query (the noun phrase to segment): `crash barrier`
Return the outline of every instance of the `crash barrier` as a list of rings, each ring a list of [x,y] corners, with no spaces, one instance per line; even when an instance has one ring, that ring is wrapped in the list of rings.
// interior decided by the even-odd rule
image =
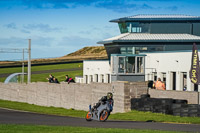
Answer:
[[[185,117],[200,117],[200,105],[196,104],[187,104],[187,100],[174,99],[168,98],[150,98],[150,95],[146,94],[145,95],[141,95],[141,98],[132,98],[131,101],[131,109],[133,110],[144,111],[148,111],[156,113],[170,114],[171,115]]]
[[[151,98],[168,98],[179,99],[183,99],[188,101],[188,104],[198,104],[200,103],[199,101],[199,97],[200,93],[199,92],[191,91],[181,91],[167,90],[163,90],[149,89],[148,92],[149,95],[150,93]]]

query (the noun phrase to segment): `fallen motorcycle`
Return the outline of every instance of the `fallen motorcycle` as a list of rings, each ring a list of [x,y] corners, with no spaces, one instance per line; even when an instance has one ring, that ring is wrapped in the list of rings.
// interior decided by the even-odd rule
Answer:
[[[86,115],[86,120],[88,121],[97,120],[103,122],[107,120],[109,116],[113,109],[113,102],[111,101],[106,101],[105,103],[101,103],[100,106],[95,109],[90,107],[92,106],[90,104],[89,107],[89,111]]]

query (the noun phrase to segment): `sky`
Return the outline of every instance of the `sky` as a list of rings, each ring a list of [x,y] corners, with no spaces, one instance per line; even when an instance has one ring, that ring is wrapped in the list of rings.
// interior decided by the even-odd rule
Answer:
[[[187,15],[200,16],[200,0],[0,0],[0,60],[22,60],[22,53],[7,53],[14,49],[18,49],[21,51],[28,48],[28,39],[31,39],[31,58],[45,58],[60,57],[87,46],[101,46],[97,42],[120,34],[117,23],[111,23],[110,20],[133,15],[144,14],[183,14]],[[25,59],[29,58],[27,53],[25,53]]]

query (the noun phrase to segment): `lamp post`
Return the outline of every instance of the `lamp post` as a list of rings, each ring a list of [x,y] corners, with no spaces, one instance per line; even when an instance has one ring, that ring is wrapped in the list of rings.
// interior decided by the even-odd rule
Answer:
[[[31,83],[31,39],[27,39],[29,40],[28,54],[28,75],[27,79],[28,83]]]

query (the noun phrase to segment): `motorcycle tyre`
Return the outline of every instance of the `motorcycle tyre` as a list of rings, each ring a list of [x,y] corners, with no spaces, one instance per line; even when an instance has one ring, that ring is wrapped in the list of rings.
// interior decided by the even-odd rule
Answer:
[[[87,120],[85,121],[92,121],[91,117],[92,119],[92,113],[91,115],[90,113],[91,116],[87,116],[89,115],[90,112],[89,111],[86,115],[85,119]]]
[[[108,110],[104,109],[100,114],[100,119],[99,117],[100,122],[105,122],[108,118],[110,114]],[[102,114],[105,110],[106,112],[106,116],[103,117],[105,118],[102,118]]]

